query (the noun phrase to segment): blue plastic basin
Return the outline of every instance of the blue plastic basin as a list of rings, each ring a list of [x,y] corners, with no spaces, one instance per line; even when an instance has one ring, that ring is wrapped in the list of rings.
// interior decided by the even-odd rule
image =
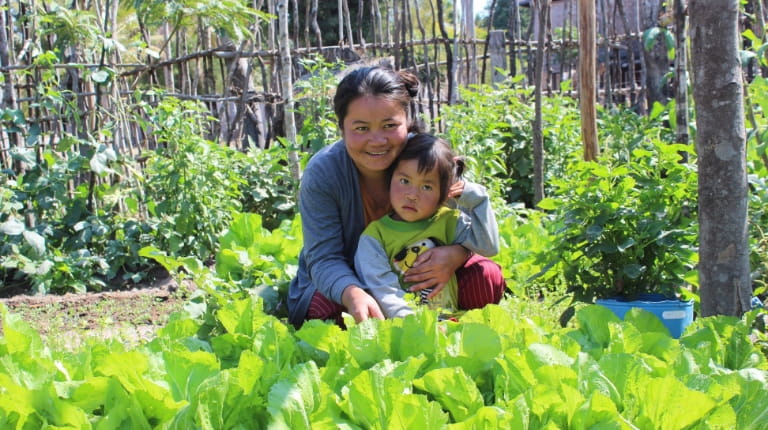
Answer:
[[[674,338],[679,338],[687,326],[693,322],[693,300],[685,301],[674,298],[669,298],[660,294],[643,294],[636,300],[629,300],[622,298],[597,299],[596,303],[606,307],[614,312],[619,318],[623,320],[624,316],[630,309],[635,307],[643,309],[657,316],[669,331]]]

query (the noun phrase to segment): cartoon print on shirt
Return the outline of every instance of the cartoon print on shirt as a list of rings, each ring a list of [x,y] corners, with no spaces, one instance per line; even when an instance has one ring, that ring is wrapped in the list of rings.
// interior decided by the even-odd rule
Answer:
[[[434,237],[429,237],[410,244],[399,251],[393,258],[392,264],[402,276],[406,271],[412,267],[414,262],[418,256],[427,250],[442,245],[441,241]],[[428,288],[419,291],[420,299],[420,304],[426,304],[430,301],[426,298],[433,289],[432,288]]]

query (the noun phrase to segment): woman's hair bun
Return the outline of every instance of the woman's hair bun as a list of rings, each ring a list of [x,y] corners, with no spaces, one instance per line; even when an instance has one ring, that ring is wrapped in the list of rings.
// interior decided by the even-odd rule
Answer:
[[[418,94],[420,86],[420,82],[417,76],[413,73],[409,71],[405,70],[401,70],[397,72],[403,82],[405,88],[411,98],[415,98]]]

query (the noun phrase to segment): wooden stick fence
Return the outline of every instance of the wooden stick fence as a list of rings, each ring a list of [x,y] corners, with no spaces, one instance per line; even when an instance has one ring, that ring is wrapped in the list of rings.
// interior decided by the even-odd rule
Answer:
[[[86,50],[85,42],[65,39],[61,34],[41,31],[40,14],[50,17],[59,1],[4,1],[5,8],[0,8],[0,72],[3,78],[2,129],[0,136],[0,168],[21,172],[24,164],[12,159],[11,152],[23,149],[39,151],[67,135],[98,140],[122,153],[136,155],[157,145],[136,119],[135,100],[156,103],[162,95],[203,102],[220,123],[211,129],[209,138],[243,149],[251,142],[261,147],[272,145],[278,136],[296,135],[295,128],[289,132],[284,127],[286,101],[302,103],[284,92],[306,72],[301,62],[319,55],[328,62],[341,61],[347,66],[388,62],[391,67],[416,70],[425,86],[417,107],[432,120],[439,116],[441,105],[457,102],[457,87],[505,79],[515,71],[529,77],[522,85],[531,84],[538,35],[520,30],[489,30],[487,38],[478,41],[471,19],[453,21],[453,38],[445,18],[472,9],[472,1],[454,2],[457,9],[446,11],[442,0],[422,1],[372,0],[351,10],[348,0],[340,0],[338,35],[342,43],[325,47],[318,25],[318,0],[297,2],[253,1],[254,9],[272,14],[271,18],[252,25],[251,39],[239,41],[215,35],[199,16],[195,28],[170,27],[168,22],[156,26],[161,35],[151,38],[147,23],[139,19],[136,25],[147,45],[162,47],[145,61],[122,61],[121,53],[97,44]],[[554,39],[549,31],[544,39],[545,58],[549,58],[542,91],[559,92],[559,81],[573,78],[577,60],[566,53],[576,48],[575,39]],[[118,0],[73,1],[69,17],[101,17],[104,22],[94,27],[105,40],[118,29]],[[637,101],[644,85],[615,61],[605,63],[603,98],[625,95]],[[624,49],[639,38],[636,32],[625,35],[603,36],[600,42],[608,51]],[[45,60],[33,47],[59,48],[60,58]],[[365,42],[361,23],[369,19],[372,42]],[[280,21],[287,13],[303,17],[304,28],[299,28],[299,20]],[[98,132],[107,118],[112,122],[109,137]],[[289,30],[278,39],[279,22]],[[516,1],[512,2],[515,14],[520,15]],[[498,72],[499,66],[509,71],[506,75]],[[244,129],[256,130],[247,136]],[[522,39],[509,39],[510,33]]]

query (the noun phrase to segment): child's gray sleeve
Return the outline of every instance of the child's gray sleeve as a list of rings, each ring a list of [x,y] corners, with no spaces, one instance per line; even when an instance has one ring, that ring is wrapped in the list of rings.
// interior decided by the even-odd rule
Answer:
[[[480,185],[469,182],[465,182],[464,190],[461,197],[455,201],[455,205],[461,212],[457,225],[456,234],[454,243],[458,243],[476,253],[488,257],[496,255],[499,251],[499,236],[497,222],[486,189]]]
[[[365,288],[377,301],[386,318],[403,317],[414,312],[404,299],[405,291],[400,287],[399,277],[392,268],[388,258],[381,244],[370,236],[363,234],[360,238],[355,258],[355,269]]]

